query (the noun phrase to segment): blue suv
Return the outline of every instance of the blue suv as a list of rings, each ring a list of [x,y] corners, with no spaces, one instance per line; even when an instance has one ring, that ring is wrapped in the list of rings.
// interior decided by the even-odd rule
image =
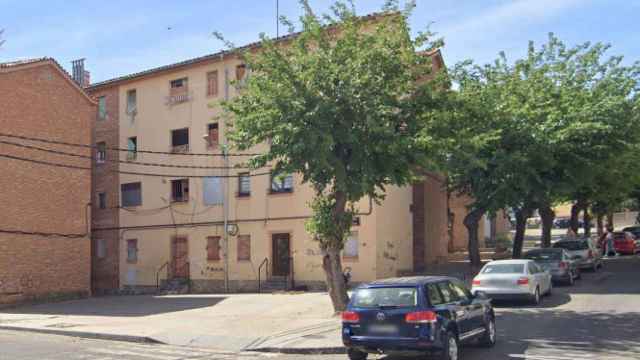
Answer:
[[[404,355],[427,354],[436,355],[438,359],[449,360],[458,359],[460,344],[475,341],[488,348],[496,343],[495,315],[490,302],[482,293],[474,296],[460,280],[449,277],[433,277],[429,276],[385,279],[359,286],[354,291],[347,309],[342,315],[342,339],[351,360],[365,360],[369,353]]]

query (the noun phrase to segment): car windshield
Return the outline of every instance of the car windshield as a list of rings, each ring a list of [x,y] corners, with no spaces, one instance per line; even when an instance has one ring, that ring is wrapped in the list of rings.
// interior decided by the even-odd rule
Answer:
[[[536,261],[541,261],[546,262],[562,260],[562,253],[558,251],[548,251],[544,252],[537,252],[527,253],[525,256],[526,259],[530,259]]]
[[[553,245],[554,248],[562,248],[570,251],[583,250],[587,250],[588,246],[587,242],[583,241],[560,241],[562,242],[558,242]]]
[[[412,287],[385,287],[381,288],[369,288],[359,289],[354,292],[352,305],[356,307],[368,308],[391,307],[413,307],[417,306],[417,301],[418,297],[416,288]]]
[[[482,271],[482,274],[522,274],[524,271],[524,264],[487,264]]]

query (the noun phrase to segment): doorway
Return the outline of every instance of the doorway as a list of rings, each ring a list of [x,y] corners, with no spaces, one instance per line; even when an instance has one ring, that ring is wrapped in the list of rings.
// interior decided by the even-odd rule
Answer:
[[[185,279],[189,277],[188,247],[188,239],[185,237],[173,237],[171,243],[171,278],[181,278]]]
[[[276,234],[272,234],[272,254],[273,270],[272,274],[275,276],[286,276],[290,275],[290,233],[278,233]]]

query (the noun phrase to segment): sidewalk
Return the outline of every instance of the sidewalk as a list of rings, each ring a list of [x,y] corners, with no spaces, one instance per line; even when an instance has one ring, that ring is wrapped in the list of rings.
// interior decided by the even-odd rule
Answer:
[[[126,341],[158,343],[233,351],[264,351],[294,353],[336,353],[344,351],[340,335],[341,320],[334,315],[329,297],[326,293],[305,293],[301,294],[257,294],[101,297],[57,303],[36,305],[0,310],[0,329],[6,329],[52,333],[64,335]]]

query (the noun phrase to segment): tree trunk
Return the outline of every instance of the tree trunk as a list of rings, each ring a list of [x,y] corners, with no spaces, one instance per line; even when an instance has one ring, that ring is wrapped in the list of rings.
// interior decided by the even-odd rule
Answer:
[[[598,239],[600,239],[604,233],[603,217],[604,217],[601,213],[597,213],[596,215],[597,233]]]
[[[468,231],[468,247],[469,259],[471,267],[474,272],[479,270],[482,264],[480,255],[478,235],[479,222],[482,217],[484,213],[484,209],[474,209],[467,214],[464,219],[463,222]]]
[[[522,254],[523,245],[527,222],[532,213],[532,209],[526,208],[522,208],[520,209],[516,209],[515,213],[516,219],[516,225],[515,234],[513,242],[513,246],[512,257],[515,259],[521,258]]]
[[[614,213],[611,212],[607,213],[607,228],[610,228],[615,229],[613,219],[613,214]]]
[[[325,256],[323,258],[323,267],[326,277],[326,284],[335,312],[341,312],[345,310],[349,300],[342,267],[340,254],[343,244],[343,238],[338,239],[333,239],[327,248]],[[335,224],[339,224],[340,220],[345,213],[347,201],[346,194],[338,190],[334,195],[335,197],[335,204],[332,210],[332,216],[335,220]]]
[[[543,248],[547,248],[551,246],[551,232],[553,225],[553,221],[555,217],[555,213],[549,205],[544,205],[539,207],[539,211],[541,219],[542,225],[542,237],[541,242]]]
[[[589,211],[589,207],[585,206],[583,210],[583,227],[584,237],[588,239],[591,235],[591,215]]]
[[[579,225],[579,219],[580,207],[579,203],[574,203],[571,208],[570,227],[576,235],[578,233]]]

